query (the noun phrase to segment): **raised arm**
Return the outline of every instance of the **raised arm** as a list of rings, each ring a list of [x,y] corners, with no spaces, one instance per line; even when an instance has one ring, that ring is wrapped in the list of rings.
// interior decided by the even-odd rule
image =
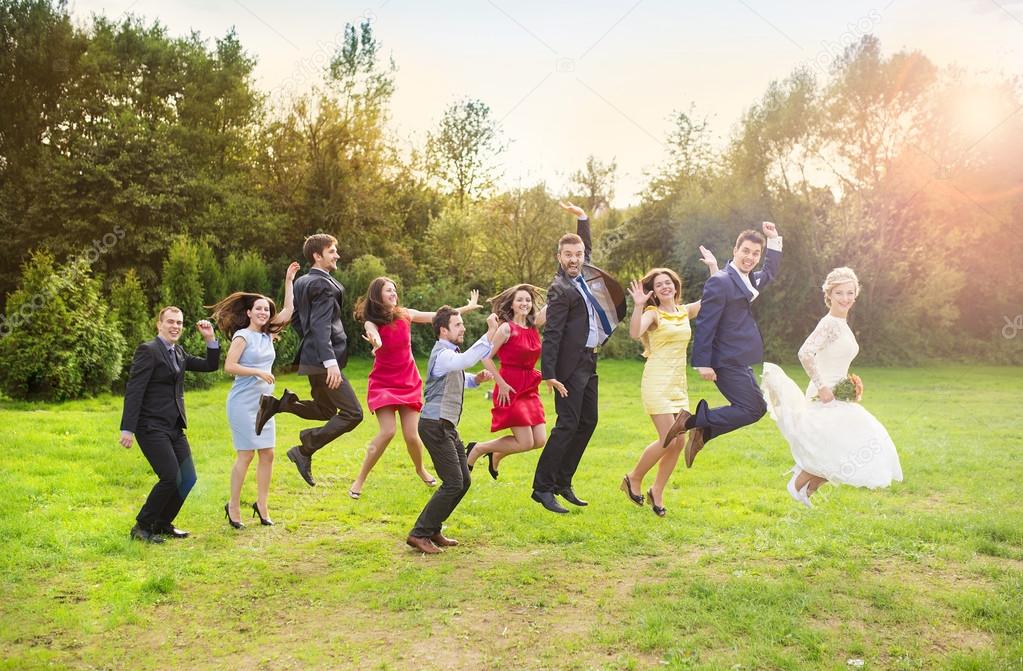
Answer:
[[[542,327],[546,324],[547,318],[547,304],[544,304],[542,308],[538,312],[535,319],[534,324],[538,329]]]
[[[700,261],[706,265],[710,276],[714,275],[719,269],[718,263],[714,254],[704,246],[700,244],[699,248],[701,255]],[[702,301],[696,301],[685,306],[689,319],[695,319],[700,312]]]
[[[282,308],[274,317],[272,324],[285,324],[289,323],[294,312],[294,279],[300,267],[299,262],[292,262],[286,269],[284,302]]]
[[[559,201],[559,205],[565,210],[575,216],[577,223],[577,234],[582,239],[584,246],[584,263],[590,263],[592,251],[590,223],[586,214],[583,209],[569,202],[563,202]]]
[[[203,336],[207,348],[205,357],[198,357],[185,353],[184,362],[185,370],[197,372],[214,372],[219,369],[220,355],[219,343],[215,336],[212,324],[207,320],[201,320],[196,323],[197,331]]]
[[[634,301],[634,308],[630,323],[630,337],[637,339],[641,338],[646,331],[652,327],[656,329],[657,315],[657,310],[646,311],[645,308],[647,303],[653,295],[652,291],[648,292],[644,292],[642,285],[638,280],[632,280],[630,287],[630,293]]]
[[[409,308],[406,308],[410,318],[413,323],[430,323],[435,315],[436,311],[421,311]],[[469,302],[457,309],[457,313],[461,314],[478,309],[482,306],[478,303],[479,291],[473,288],[470,292]]]
[[[782,253],[782,239],[774,223],[765,221],[761,223],[767,241],[762,270],[751,272],[756,286],[759,290],[771,282],[777,275],[780,269],[780,264]]]

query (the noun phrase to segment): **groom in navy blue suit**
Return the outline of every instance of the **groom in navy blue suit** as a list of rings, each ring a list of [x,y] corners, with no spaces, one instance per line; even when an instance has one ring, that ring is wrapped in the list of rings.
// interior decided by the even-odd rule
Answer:
[[[692,363],[704,380],[713,381],[730,405],[709,409],[706,400],[700,400],[693,415],[682,410],[662,443],[666,446],[681,433],[690,432],[684,451],[686,464],[688,468],[706,441],[757,421],[766,413],[766,405],[751,368],[763,360],[763,340],[751,310],[751,305],[778,273],[782,254],[782,239],[773,223],[763,222],[763,234],[754,230],[743,231],[737,238],[731,263],[707,279],[704,286],[700,311],[696,319]],[[755,271],[763,255],[763,269]]]

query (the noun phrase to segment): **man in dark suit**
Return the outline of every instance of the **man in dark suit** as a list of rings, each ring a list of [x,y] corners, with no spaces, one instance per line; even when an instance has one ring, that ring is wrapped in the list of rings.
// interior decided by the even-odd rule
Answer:
[[[177,344],[183,327],[183,314],[179,308],[171,306],[162,309],[159,315],[157,337],[138,346],[135,352],[124,397],[120,444],[129,449],[137,435],[140,449],[159,478],[137,516],[130,537],[147,542],[162,543],[165,536],[182,539],[190,534],[174,527],[173,522],[196,480],[196,474],[187,438],[184,432],[187,425],[183,395],[185,370],[211,372],[218,370],[220,350],[210,322],[203,320],[195,324],[207,343],[206,358],[190,356]]]
[[[763,360],[763,340],[751,310],[751,304],[779,272],[782,253],[782,239],[773,223],[762,222],[763,235],[755,230],[745,230],[738,236],[730,264],[707,279],[704,286],[700,311],[696,319],[692,363],[704,380],[713,381],[730,405],[710,409],[706,400],[699,400],[695,413],[681,412],[665,437],[663,445],[668,446],[678,435],[690,431],[685,450],[686,465],[690,468],[696,455],[708,440],[757,421],[766,413],[766,405],[751,366]],[[763,254],[765,259],[763,270],[754,271]]]
[[[577,234],[566,234],[560,239],[557,256],[560,268],[548,290],[547,319],[544,330],[541,360],[542,376],[550,388],[557,392],[555,399],[557,421],[538,461],[534,477],[532,498],[552,512],[563,513],[569,512],[555,499],[556,494],[578,507],[588,505],[574,494],[572,479],[598,421],[598,383],[596,370],[597,350],[625,315],[625,295],[620,284],[607,273],[589,264],[591,253],[590,226],[585,212],[577,206],[561,203],[562,207],[577,217]]]
[[[309,486],[315,485],[311,470],[311,456],[326,444],[355,428],[363,420],[363,412],[351,385],[341,372],[347,362],[347,338],[341,318],[344,288],[330,273],[336,271],[339,257],[336,238],[326,234],[316,234],[307,238],[303,247],[304,256],[312,265],[309,272],[294,282],[295,309],[291,324],[301,338],[294,361],[298,366],[298,373],[309,376],[312,401],[303,401],[285,388],[280,399],[267,395],[261,397],[255,428],[258,436],[267,420],[279,412],[289,412],[305,419],[327,421],[324,426],[300,431],[300,445],[288,449],[287,456],[296,466],[299,473]]]

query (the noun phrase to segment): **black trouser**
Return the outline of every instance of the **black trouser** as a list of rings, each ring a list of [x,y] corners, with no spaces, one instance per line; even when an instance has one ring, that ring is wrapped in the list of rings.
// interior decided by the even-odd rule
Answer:
[[[533,484],[534,492],[556,492],[572,486],[572,479],[598,421],[598,379],[596,371],[596,354],[591,351],[583,355],[577,367],[566,380],[561,380],[568,392],[568,396],[563,398],[555,391],[556,423],[537,463]]]
[[[325,425],[318,428],[306,429],[300,432],[301,443],[300,450],[304,455],[309,456],[336,438],[354,429],[363,419],[363,412],[360,404],[348,379],[342,375],[342,381],[337,389],[332,389],[327,386],[326,373],[309,375],[312,401],[296,401],[280,408],[280,412],[289,412],[304,419],[317,420],[328,420]]]
[[[751,368],[747,366],[718,366],[714,368],[717,377],[715,384],[723,396],[729,401],[729,405],[710,409],[704,400],[699,403],[695,414],[690,423],[690,428],[699,427],[704,429],[703,437],[705,442],[736,429],[755,423],[766,413],[766,403]]]
[[[470,487],[471,481],[466,459],[465,448],[454,425],[450,421],[420,418],[418,426],[419,435],[431,457],[435,471],[442,483],[432,496],[420,514],[411,532],[412,536],[427,538],[440,531],[444,522],[454,510]]]
[[[149,431],[142,429],[136,435],[140,449],[149,462],[159,479],[136,517],[139,526],[144,529],[153,530],[172,524],[197,478],[189,444],[183,430],[177,429],[170,432],[155,430]]]

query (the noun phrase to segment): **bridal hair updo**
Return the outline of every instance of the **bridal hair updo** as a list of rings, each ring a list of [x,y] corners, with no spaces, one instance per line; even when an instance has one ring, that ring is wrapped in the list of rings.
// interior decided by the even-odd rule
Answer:
[[[858,278],[854,271],[848,267],[838,267],[829,272],[822,286],[822,290],[824,294],[825,305],[829,308],[831,307],[831,299],[830,294],[833,289],[838,285],[850,282],[854,284],[856,295],[858,296],[860,288]]]

